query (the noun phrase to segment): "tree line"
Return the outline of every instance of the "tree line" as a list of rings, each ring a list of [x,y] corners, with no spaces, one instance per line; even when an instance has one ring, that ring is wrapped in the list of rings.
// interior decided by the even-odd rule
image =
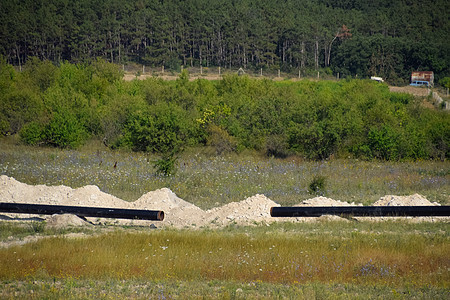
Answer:
[[[407,94],[391,93],[387,85],[369,80],[351,79],[336,81],[273,81],[265,79],[253,79],[247,76],[227,75],[217,82],[200,79],[191,81],[185,69],[176,81],[165,81],[156,77],[143,80],[123,81],[120,67],[100,59],[90,63],[73,64],[64,62],[59,66],[34,58],[28,60],[20,73],[4,59],[0,59],[0,134],[5,135],[18,134],[24,143],[65,148],[77,148],[91,138],[100,139],[110,148],[157,153],[163,158],[158,162],[165,173],[179,154],[185,147],[209,147],[220,154],[248,149],[256,150],[269,156],[282,157],[297,155],[310,159],[325,159],[331,157],[355,157],[365,159],[397,160],[410,159],[449,159],[450,121],[448,113],[423,107],[422,100]]]
[[[202,66],[241,67],[251,69],[271,69],[297,73],[301,71],[306,73],[322,69],[342,76],[363,77],[374,75],[381,76],[397,84],[408,82],[411,70],[434,70],[437,80],[449,75],[450,57],[448,47],[450,28],[446,12],[450,11],[450,3],[445,0],[424,0],[420,1],[398,0],[284,0],[280,1],[264,0],[194,0],[190,1],[160,0],[1,0],[0,19],[0,52],[10,64],[21,67],[31,57],[49,60],[57,64],[65,62],[77,63],[95,60],[98,56],[118,65],[133,62],[150,66],[163,66],[176,71],[182,66]]]

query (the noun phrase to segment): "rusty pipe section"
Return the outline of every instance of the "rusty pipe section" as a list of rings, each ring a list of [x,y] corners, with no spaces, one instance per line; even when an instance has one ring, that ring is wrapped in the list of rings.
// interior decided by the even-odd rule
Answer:
[[[124,209],[113,208],[95,207],[64,206],[52,205],[31,204],[15,203],[0,203],[0,212],[15,213],[38,214],[52,215],[55,214],[73,214],[82,217],[90,217],[113,218],[124,219],[147,220],[162,221],[164,218],[164,212],[157,210],[146,210]]]
[[[424,216],[450,216],[450,206],[324,206],[322,207],[271,207],[270,214],[273,217],[318,217],[322,215],[355,216],[369,217],[371,216],[376,217],[415,216],[413,217]]]

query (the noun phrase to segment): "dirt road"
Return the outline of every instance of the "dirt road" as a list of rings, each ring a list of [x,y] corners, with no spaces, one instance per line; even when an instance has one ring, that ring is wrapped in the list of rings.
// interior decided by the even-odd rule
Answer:
[[[398,92],[411,94],[415,96],[421,96],[425,97],[429,95],[430,91],[428,88],[421,87],[405,86],[403,87],[389,86],[390,91],[393,92]]]

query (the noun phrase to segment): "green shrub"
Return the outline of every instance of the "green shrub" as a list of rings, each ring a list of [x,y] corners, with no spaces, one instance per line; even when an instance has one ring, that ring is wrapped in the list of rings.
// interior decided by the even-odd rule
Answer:
[[[49,87],[53,85],[58,75],[58,68],[54,65],[53,65],[51,61],[47,60],[42,61],[35,57],[30,57],[27,61],[24,67],[23,75],[29,78],[31,82],[37,86],[40,92],[45,92]]]
[[[88,135],[83,126],[78,120],[75,115],[71,113],[66,111],[55,113],[49,123],[45,126],[43,134],[45,143],[52,146],[60,148],[76,148],[84,143]]]
[[[152,140],[152,134],[155,135],[154,126],[155,128],[154,120],[153,116],[146,112],[138,112],[132,115],[129,120],[127,120],[123,130],[123,136],[120,141],[120,145],[130,147],[134,151],[150,151]]]
[[[439,83],[440,85],[445,88],[450,89],[450,77],[445,77],[441,79],[440,78]]]
[[[237,145],[236,141],[234,137],[230,136],[228,132],[222,128],[214,124],[209,124],[207,130],[208,134],[207,141],[207,145],[214,147],[217,155],[220,155],[224,153],[228,153],[236,150]]]
[[[221,81],[189,80],[189,73],[185,69],[176,81],[166,81],[154,78],[128,82],[121,80],[123,74],[119,66],[99,60],[90,63],[78,64],[62,63],[58,68],[47,61],[30,58],[24,68],[24,72],[18,73],[2,59],[0,63],[0,134],[5,135],[19,133],[24,142],[30,144],[45,144],[61,147],[78,147],[87,136],[101,137],[107,146],[128,148],[137,151],[147,151],[162,155],[173,152],[178,153],[187,145],[191,146],[208,145],[214,147],[218,154],[247,149],[253,149],[275,157],[285,157],[291,153],[296,153],[309,159],[322,160],[334,155],[389,160],[433,158],[442,160],[449,156],[448,114],[440,115],[438,111],[428,111],[422,108],[415,99],[406,94],[390,93],[387,85],[381,85],[368,80],[316,81],[305,80],[296,82],[287,81],[255,80],[247,76],[227,75]]]
[[[164,155],[163,154],[161,158],[154,161],[153,162],[154,167],[156,168],[156,173],[161,175],[168,176],[174,175],[176,170],[176,166],[175,165],[177,160],[177,156],[173,153],[168,153]]]
[[[311,195],[322,196],[324,196],[326,192],[326,177],[324,176],[319,175],[315,175],[310,183],[308,187],[308,190]]]
[[[153,162],[156,169],[156,173],[168,176],[175,174],[175,164],[177,160],[177,155],[182,152],[187,141],[188,131],[186,123],[186,117],[178,107],[167,103],[160,103],[157,105],[153,106],[146,111],[139,111],[133,114],[126,123],[123,132],[123,136],[120,141],[121,146],[129,147],[134,151],[152,152],[160,155],[161,158]]]
[[[267,156],[271,157],[282,158],[286,158],[289,154],[287,139],[285,135],[271,135],[266,138],[265,147],[265,152]]]
[[[21,129],[20,133],[20,137],[23,142],[29,145],[37,145],[43,142],[44,142],[44,126],[38,122],[32,122],[27,124]]]
[[[288,141],[290,148],[302,154],[307,158],[312,159],[317,159],[321,160],[327,158],[335,152],[338,148],[338,144],[340,137],[339,133],[330,128],[327,120],[306,122],[306,120],[299,123],[292,123],[288,131]]]
[[[444,160],[450,158],[450,119],[447,112],[441,112],[437,113],[428,112],[424,121],[426,121],[427,130],[426,131],[428,151],[429,156],[436,159]]]
[[[23,126],[29,122],[33,121],[40,117],[43,111],[43,107],[42,102],[38,95],[32,90],[28,88],[13,90],[9,95],[3,95],[4,98],[0,102],[0,118],[2,121],[2,134],[15,134],[19,132]]]
[[[33,221],[29,224],[30,230],[33,233],[43,233],[45,229],[46,225],[46,222],[44,221]]]
[[[178,153],[182,151],[184,147],[189,134],[188,119],[184,111],[175,105],[164,103],[160,103],[150,107],[145,111],[139,111],[133,114],[126,123],[123,132],[122,144],[129,145],[135,151],[146,151],[159,154]]]
[[[93,76],[105,81],[107,83],[111,84],[119,80],[122,80],[123,76],[123,72],[119,66],[115,64],[111,63],[108,62],[102,59],[98,58],[97,60],[92,63],[93,71],[93,72],[95,76]]]
[[[396,103],[400,103],[405,105],[411,102],[413,98],[411,95],[404,93],[392,93],[391,92],[390,97],[391,102]]]
[[[97,109],[103,140],[106,145],[113,148],[127,145],[132,149],[130,140],[125,142],[124,137],[127,133],[125,129],[127,122],[131,122],[131,119],[140,112],[145,111],[147,106],[142,98],[143,97],[130,95],[122,92],[116,86],[116,89],[112,89],[108,95],[104,99],[106,103]]]
[[[398,159],[398,141],[399,135],[389,126],[385,125],[380,128],[372,128],[369,132],[367,137],[368,141],[368,146],[370,150],[369,157],[386,160],[394,160]]]

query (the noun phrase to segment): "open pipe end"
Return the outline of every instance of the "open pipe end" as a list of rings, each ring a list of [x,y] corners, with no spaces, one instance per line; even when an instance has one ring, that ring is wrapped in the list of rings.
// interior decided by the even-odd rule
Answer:
[[[274,207],[271,207],[270,210],[270,214],[272,218],[273,216],[272,211]]]
[[[157,218],[158,221],[163,221],[164,219],[164,211],[158,211]]]

